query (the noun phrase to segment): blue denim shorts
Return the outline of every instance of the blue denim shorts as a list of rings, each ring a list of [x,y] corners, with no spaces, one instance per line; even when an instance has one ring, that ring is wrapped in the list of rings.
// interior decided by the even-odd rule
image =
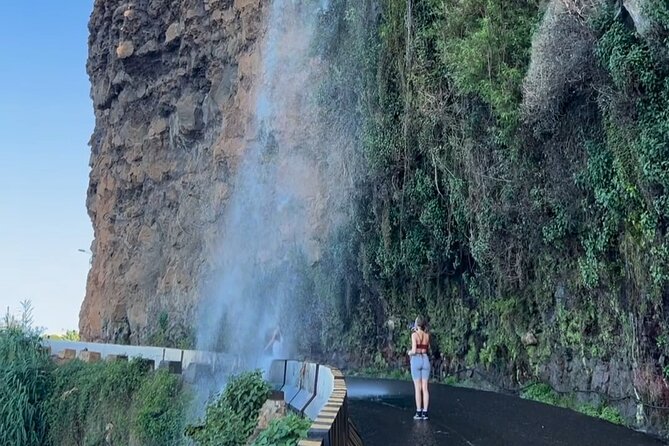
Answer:
[[[410,362],[412,379],[415,380],[428,380],[430,376],[430,362],[429,358],[427,354],[423,353],[424,354],[418,354],[411,356]]]

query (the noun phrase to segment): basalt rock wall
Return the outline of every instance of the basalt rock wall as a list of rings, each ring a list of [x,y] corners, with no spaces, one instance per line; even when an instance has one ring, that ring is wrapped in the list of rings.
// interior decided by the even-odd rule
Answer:
[[[181,338],[188,337],[199,291],[199,279],[210,265],[221,227],[221,219],[240,157],[255,133],[254,110],[259,72],[261,42],[266,28],[267,2],[260,0],[96,0],[90,20],[89,57],[87,66],[97,126],[91,138],[90,181],[86,205],[94,227],[93,258],[80,318],[80,329],[83,339],[136,344],[144,341],[159,329]]]

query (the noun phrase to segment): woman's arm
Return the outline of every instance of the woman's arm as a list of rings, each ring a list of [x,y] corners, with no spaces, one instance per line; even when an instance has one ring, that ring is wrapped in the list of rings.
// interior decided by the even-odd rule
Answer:
[[[265,348],[264,350],[266,351],[271,349],[272,346],[276,340],[276,332],[273,332],[273,333],[269,342]]]

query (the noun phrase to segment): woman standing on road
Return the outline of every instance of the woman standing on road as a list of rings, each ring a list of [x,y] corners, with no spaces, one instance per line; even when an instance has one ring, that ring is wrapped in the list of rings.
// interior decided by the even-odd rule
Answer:
[[[412,329],[411,340],[412,348],[408,352],[410,357],[411,373],[414,384],[415,392],[416,412],[414,419],[428,420],[428,407],[429,401],[428,382],[431,370],[429,357],[427,353],[429,348],[430,335],[426,331],[426,324],[425,320],[422,316],[418,316]]]

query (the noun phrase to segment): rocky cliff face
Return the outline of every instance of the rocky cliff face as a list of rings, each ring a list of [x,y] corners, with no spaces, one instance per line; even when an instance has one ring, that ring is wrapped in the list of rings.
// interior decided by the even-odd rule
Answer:
[[[265,31],[267,2],[261,0],[96,0],[90,23],[88,72],[91,79],[96,125],[91,141],[91,170],[87,206],[94,227],[93,260],[80,317],[80,329],[83,339],[138,343],[146,340],[161,318],[169,324],[169,333],[188,332],[198,294],[198,279],[209,266],[211,250],[220,235],[222,214],[240,156],[255,133],[253,112],[260,55],[259,46]]]

